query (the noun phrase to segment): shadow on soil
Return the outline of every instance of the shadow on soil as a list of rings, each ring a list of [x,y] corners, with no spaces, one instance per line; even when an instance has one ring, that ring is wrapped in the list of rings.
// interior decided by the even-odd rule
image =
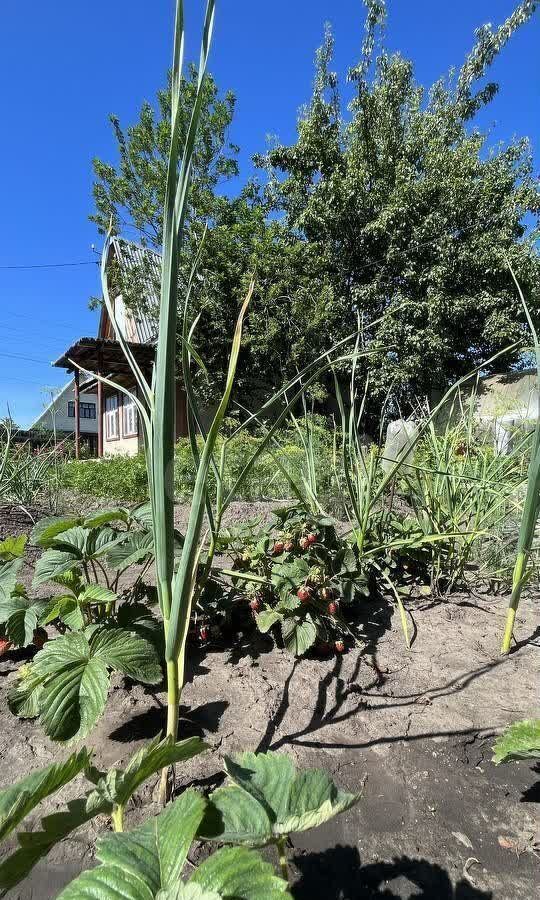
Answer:
[[[476,733],[478,729],[432,732],[410,736],[403,734],[382,737],[356,744],[326,743],[308,738],[326,726],[332,726],[345,721],[363,710],[389,709],[431,703],[438,699],[463,691],[471,682],[504,663],[504,659],[493,661],[473,670],[463,673],[448,681],[427,691],[407,694],[385,694],[379,690],[389,677],[379,669],[374,653],[368,663],[360,654],[351,677],[345,681],[341,676],[343,661],[341,657],[336,657],[332,666],[319,682],[316,702],[309,723],[302,729],[274,739],[289,709],[291,686],[299,660],[294,661],[290,672],[285,681],[281,701],[258,746],[258,752],[277,749],[290,744],[319,749],[360,749],[372,746],[439,736],[458,736]],[[361,664],[365,661],[374,671],[374,679],[364,687],[355,684]],[[358,696],[358,702],[349,702],[354,695]],[[371,699],[382,700],[380,704],[373,703]]]
[[[193,709],[184,706],[180,706],[180,720],[179,729],[182,739],[193,737],[198,737],[202,738],[209,733],[217,732],[223,714],[229,705],[227,701],[213,701],[201,705]],[[152,707],[144,712],[133,717],[109,734],[110,739],[119,742],[132,742],[136,740],[147,740],[165,730],[166,724],[167,711],[164,705]]]
[[[404,900],[408,898],[419,900],[493,900],[493,894],[476,888],[472,883],[463,878],[454,886],[448,873],[445,869],[424,859],[404,857],[397,857],[388,862],[379,862],[362,866],[358,850],[351,846],[338,845],[323,852],[299,854],[293,857],[293,862],[300,875],[294,886],[294,900],[311,900],[315,897],[323,897],[327,900]]]

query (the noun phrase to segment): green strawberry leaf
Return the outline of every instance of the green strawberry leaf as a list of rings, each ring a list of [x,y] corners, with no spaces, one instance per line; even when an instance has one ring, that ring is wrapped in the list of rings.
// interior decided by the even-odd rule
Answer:
[[[175,743],[170,736],[160,742],[159,736],[148,745],[144,747],[133,756],[124,769],[113,769],[106,773],[97,773],[96,794],[111,803],[124,806],[130,798],[147,779],[167,766],[190,759],[207,749],[207,745],[200,739],[196,737],[189,738]]]
[[[85,747],[61,763],[55,763],[45,768],[32,773],[11,786],[0,791],[0,840],[2,840],[17,827],[24,818],[44,799],[54,793],[77,776],[89,764],[90,756]]]
[[[104,710],[109,686],[109,669],[119,671],[137,680],[149,683],[158,683],[163,676],[155,648],[147,641],[135,633],[114,627],[89,628],[85,633],[75,632],[51,639],[35,657],[14,690],[10,692],[8,699],[11,710],[22,717],[31,717],[39,714],[41,723],[46,733],[51,739],[61,741],[80,740],[89,733]]]
[[[39,546],[43,548],[48,548],[52,546],[55,540],[59,535],[80,524],[82,520],[77,517],[62,517],[54,516],[41,519],[34,527],[30,535],[30,544]]]
[[[284,754],[269,752],[265,754],[244,753],[225,759],[226,770],[233,783],[217,790],[210,796],[210,805],[200,831],[202,837],[226,843],[242,842],[258,846],[277,841],[290,833],[317,827],[358,802],[361,796],[340,791],[326,773],[316,769],[297,772],[291,759]]]
[[[0,560],[5,561],[10,561],[15,558],[19,558],[23,555],[27,540],[27,536],[23,534],[16,537],[8,537],[1,541],[0,542]]]
[[[282,633],[285,646],[287,650],[296,656],[302,656],[314,644],[317,637],[317,629],[310,615],[308,613],[303,620],[291,615],[282,621]]]
[[[8,600],[17,583],[17,577],[23,561],[22,558],[17,558],[0,563],[0,600]]]
[[[152,900],[162,890],[173,888],[179,880],[190,847],[204,813],[205,800],[197,791],[188,789],[158,816],[130,832],[109,834],[99,839],[96,855],[101,865],[83,873],[61,892],[57,900],[116,900],[120,897],[126,900]]]
[[[140,563],[147,559],[153,552],[153,538],[151,532],[135,531],[137,532],[128,533],[122,541],[116,544],[108,550],[107,557],[107,563],[110,568],[116,570]]]
[[[46,550],[38,560],[36,566],[33,581],[33,586],[36,587],[50,580],[54,580],[58,575],[63,575],[79,563],[81,559],[71,551],[52,548]]]
[[[503,733],[497,740],[493,748],[494,753],[493,760],[497,765],[511,760],[540,758],[540,719],[530,719],[517,722],[507,727]]]

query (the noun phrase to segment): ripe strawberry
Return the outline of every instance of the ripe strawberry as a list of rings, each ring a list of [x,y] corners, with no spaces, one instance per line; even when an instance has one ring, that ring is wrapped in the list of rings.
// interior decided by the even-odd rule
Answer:
[[[339,639],[335,641],[334,646],[336,653],[343,653],[345,649],[344,641]]]
[[[208,626],[204,625],[200,627],[199,632],[199,637],[202,642],[206,642],[209,639],[210,635],[210,630]]]
[[[317,534],[312,532],[307,535],[308,546],[313,544],[317,542],[318,536]]]
[[[284,543],[284,550],[287,552],[291,552],[294,548],[294,544],[292,540],[289,540]]]
[[[261,603],[260,599],[256,596],[254,596],[250,601],[249,603],[250,607],[253,612],[257,612],[259,611],[261,607]]]
[[[0,637],[0,658],[10,650],[12,646],[12,642],[5,637]]]
[[[283,552],[284,548],[284,542],[280,540],[278,540],[274,543],[273,548],[273,553],[275,554],[279,554]]]
[[[299,544],[302,550],[307,550],[310,545],[310,543],[307,537],[302,537],[299,542]]]
[[[338,604],[336,601],[332,601],[328,603],[328,611],[329,615],[334,616],[335,616],[338,611]]]
[[[36,628],[33,634],[33,643],[35,647],[40,651],[48,640],[48,636],[46,631],[42,628]]]
[[[297,596],[302,603],[306,604],[310,602],[311,597],[311,593],[310,589],[306,586],[300,586],[297,591]]]

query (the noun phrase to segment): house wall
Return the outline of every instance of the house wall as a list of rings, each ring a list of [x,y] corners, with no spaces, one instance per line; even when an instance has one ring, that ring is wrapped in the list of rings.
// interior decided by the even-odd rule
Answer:
[[[124,435],[124,419],[122,406],[125,395],[119,394],[118,418],[119,422],[119,436],[115,438],[107,438],[106,408],[103,412],[103,456],[122,455],[134,456],[143,449],[143,442],[140,421],[138,425],[138,435]],[[176,438],[187,435],[186,402],[184,391],[178,386],[176,397]],[[137,386],[133,385],[125,385],[129,391],[137,396]],[[104,393],[104,407],[106,407],[106,398],[115,392],[108,389]]]
[[[75,433],[75,418],[68,416],[68,402],[74,402],[75,397],[73,379],[61,391],[47,407],[44,411],[32,424],[29,428],[34,429],[44,428],[51,431],[55,428],[59,432]],[[80,418],[80,424],[81,433],[97,434],[98,429],[97,406],[97,395],[93,393],[86,394],[81,392],[80,397],[81,402],[94,403],[97,416],[93,419]]]

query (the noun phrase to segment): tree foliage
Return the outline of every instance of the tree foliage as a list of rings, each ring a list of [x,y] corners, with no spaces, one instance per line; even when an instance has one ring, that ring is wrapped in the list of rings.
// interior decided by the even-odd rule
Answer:
[[[526,290],[536,279],[540,270],[532,242],[525,239],[524,215],[540,213],[540,192],[534,179],[528,145],[524,139],[489,151],[486,137],[470,124],[478,111],[495,96],[496,84],[481,84],[490,64],[517,28],[533,14],[537,4],[524,1],[497,31],[485,25],[476,32],[476,43],[459,72],[437,81],[428,92],[415,83],[412,62],[381,49],[374,60],[374,47],[381,41],[386,7],[381,0],[370,0],[362,58],[347,77],[353,94],[345,116],[337,77],[331,70],[333,40],[329,30],[317,55],[313,97],[301,116],[294,146],[276,146],[258,160],[269,172],[267,195],[273,209],[282,213],[288,229],[311,248],[317,248],[333,292],[333,317],[337,306],[343,335],[353,328],[357,311],[365,325],[365,336],[393,349],[369,361],[372,392],[381,400],[391,388],[401,401],[444,385],[522,335],[520,304],[507,267],[508,256]],[[371,330],[369,323],[390,312],[382,324]]]
[[[524,335],[520,305],[507,268],[509,259],[526,294],[540,273],[539,260],[524,225],[525,217],[539,219],[540,191],[533,175],[529,143],[524,139],[493,148],[474,124],[474,116],[495,96],[498,86],[486,79],[490,65],[518,27],[533,15],[538,3],[524,0],[497,30],[486,24],[477,30],[475,44],[459,70],[439,79],[428,91],[416,84],[412,62],[384,50],[385,0],[366,0],[367,16],[361,57],[342,86],[332,68],[333,40],[329,29],[317,54],[313,95],[300,115],[296,142],[290,146],[277,145],[254,160],[267,177],[263,190],[251,183],[232,199],[218,195],[219,179],[237,174],[234,149],[225,139],[235,105],[231,95],[221,98],[213,81],[209,81],[181,274],[183,284],[206,222],[208,226],[193,295],[193,315],[201,313],[194,341],[206,361],[212,380],[199,372],[199,393],[210,400],[223,380],[233,325],[248,279],[255,273],[256,288],[244,337],[236,394],[248,405],[336,341],[355,330],[359,315],[366,339],[388,349],[365,362],[376,408],[391,390],[397,402],[407,407],[417,396],[442,387]],[[119,229],[126,218],[152,246],[159,247],[169,92],[159,92],[157,111],[145,103],[138,123],[124,133],[113,117],[119,148],[118,166],[95,161],[95,222],[103,229],[112,215]],[[123,284],[124,297],[136,307],[143,294],[135,278],[131,290]],[[182,105],[189,111],[195,72],[182,86]],[[369,325],[386,313],[384,322],[372,329]]]

